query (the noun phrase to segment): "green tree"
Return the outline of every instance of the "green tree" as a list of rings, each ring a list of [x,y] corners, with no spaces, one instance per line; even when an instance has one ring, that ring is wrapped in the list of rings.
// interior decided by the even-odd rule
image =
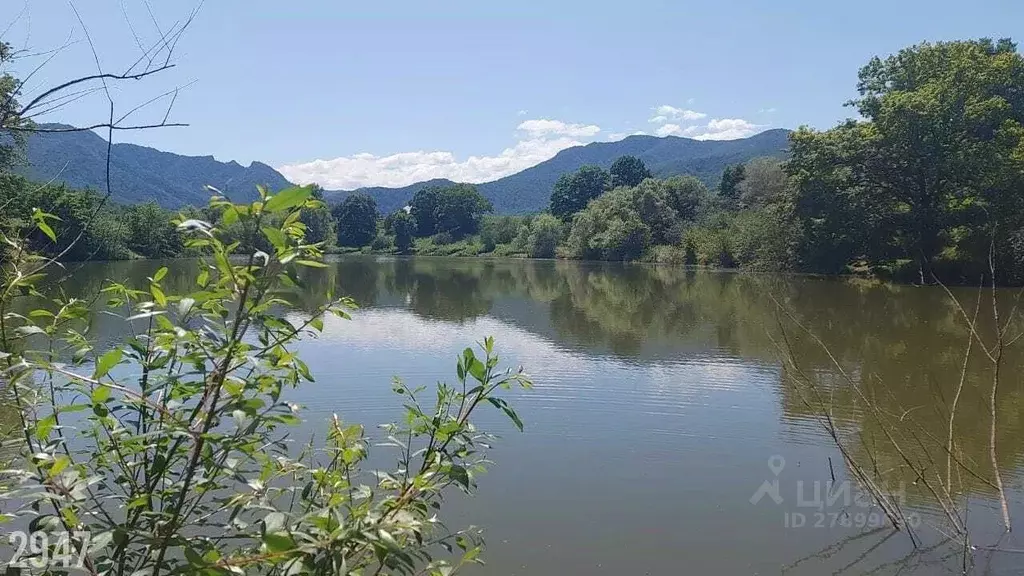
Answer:
[[[556,252],[556,248],[561,238],[563,224],[560,220],[549,214],[541,214],[531,220],[527,242],[528,247],[527,252],[531,258],[553,258]]]
[[[301,424],[300,407],[287,399],[291,391],[314,377],[294,348],[303,335],[322,332],[327,315],[347,320],[355,302],[327,294],[323,304],[285,318],[290,290],[302,268],[325,268],[319,246],[305,241],[299,210],[316,206],[308,187],[294,187],[269,195],[262,189],[257,204],[234,204],[219,196],[210,201],[222,221],[263,234],[271,252],[244,252],[215,225],[195,218],[179,222],[191,248],[207,250],[212,258],[199,260],[190,293],[177,293],[168,268],[160,268],[139,287],[115,280],[106,285],[99,303],[59,295],[26,315],[6,313],[0,327],[0,362],[4,369],[4,390],[18,414],[18,433],[4,440],[5,478],[0,487],[5,519],[53,538],[62,533],[61,553],[37,565],[41,572],[65,571],[69,555],[89,574],[164,576],[178,574],[448,574],[477,559],[482,546],[476,530],[449,531],[435,516],[454,488],[472,493],[493,437],[475,427],[473,415],[482,407],[496,407],[520,430],[523,422],[500,392],[515,386],[531,386],[521,371],[501,370],[491,337],[482,341],[479,354],[469,347],[457,356],[457,384],[439,384],[430,392],[395,378],[393,388],[403,407],[401,416],[382,427],[390,437],[404,439],[393,447],[396,464],[383,473],[379,459],[368,461],[371,435],[335,415],[318,445],[289,447],[290,428]],[[2,237],[16,248],[0,276],[0,310],[7,312],[22,294],[33,294],[53,262],[29,251],[16,237]],[[123,341],[99,341],[91,328],[100,315],[123,323]],[[34,220],[49,237],[48,215]],[[453,562],[439,556],[458,545]],[[73,351],[69,358],[54,356],[55,349]],[[89,418],[68,415],[87,409]]]
[[[158,258],[177,257],[183,252],[184,248],[181,235],[171,221],[172,215],[154,202],[149,202],[124,208],[122,214],[125,227],[127,248],[134,254],[147,258]]]
[[[483,242],[485,252],[492,252],[497,245],[511,243],[516,237],[520,230],[524,225],[523,218],[515,216],[505,215],[503,216],[485,216],[482,220],[480,228],[481,241]]]
[[[436,234],[446,234],[455,239],[476,233],[479,229],[481,218],[493,210],[491,202],[481,195],[474,186],[467,184],[455,184],[450,186],[432,186],[417,192],[410,203],[411,215],[416,219],[418,236],[430,236]]]
[[[21,118],[18,113],[20,108],[17,98],[20,85],[17,79],[9,73],[3,72],[0,76],[0,130],[2,134],[0,141],[0,172],[9,171],[19,158],[20,154],[25,143],[25,133],[14,129],[24,127],[30,122]],[[14,56],[14,50],[8,43],[0,41],[0,69],[10,63]]]
[[[863,246],[850,255],[877,262],[900,258],[916,262],[922,281],[941,263],[954,266],[960,273],[985,267],[990,238],[998,244],[1000,258],[1008,259],[1012,252],[1007,234],[1022,227],[1024,167],[1024,60],[1010,40],[978,40],[919,44],[885,59],[875,58],[859,71],[858,98],[852,103],[865,120],[847,122],[823,135],[805,130],[793,136],[791,172],[796,178],[808,242],[820,235],[850,235],[843,228],[855,213],[871,225],[853,228],[860,236],[851,243]],[[820,173],[808,167],[821,165],[825,157],[838,164]],[[821,189],[824,182],[843,179],[844,188]],[[1003,261],[1002,270],[1013,269],[1013,261]]]
[[[654,244],[676,244],[681,238],[682,230],[677,213],[673,207],[668,192],[668,188],[663,181],[648,179],[634,188],[620,189],[630,199],[639,218],[649,228],[651,236],[650,240]]]
[[[683,222],[690,222],[696,220],[702,210],[709,204],[710,194],[706,186],[698,178],[691,176],[676,176],[663,181],[669,204],[676,213],[677,217]]]
[[[635,187],[645,180],[652,177],[651,173],[647,168],[643,161],[634,156],[626,155],[618,158],[613,162],[609,170],[611,186],[616,187],[624,186],[627,187]]]
[[[492,203],[477,191],[475,186],[468,184],[457,184],[443,189],[436,217],[436,233],[449,233],[456,239],[477,233],[479,229],[481,220],[484,215],[493,211]]]
[[[420,190],[415,193],[409,204],[411,216],[415,219],[417,227],[416,235],[421,238],[433,235],[437,229],[437,215],[439,211],[444,187],[440,186],[432,186]]]
[[[338,241],[340,246],[359,247],[369,245],[376,235],[376,226],[378,214],[375,200],[366,193],[355,193],[348,196],[331,211],[337,223]]]
[[[315,243],[325,243],[330,246],[337,240],[337,226],[331,211],[326,205],[322,187],[313,183],[311,197],[320,204],[313,204],[309,207],[302,210],[300,220],[306,227],[305,236],[308,241]]]
[[[745,164],[744,179],[740,182],[738,187],[740,207],[744,208],[761,207],[791,195],[791,185],[790,178],[786,171],[784,162],[776,158],[766,157],[758,157]]]
[[[402,208],[390,216],[390,229],[395,238],[395,246],[400,253],[408,253],[412,246],[416,230],[416,222],[412,215],[407,212]]]
[[[570,220],[574,214],[584,209],[589,201],[601,195],[606,189],[610,182],[610,175],[599,167],[586,164],[573,173],[560,176],[554,186],[551,196],[549,210],[551,214],[565,221]]]
[[[637,211],[633,189],[617,188],[602,195],[589,203],[585,209],[577,214],[574,218],[567,242],[568,251],[574,258],[609,260],[637,260],[650,243],[651,235],[650,229]]]
[[[738,202],[740,195],[739,185],[743,180],[745,176],[745,168],[744,164],[736,164],[738,165],[727,166],[723,171],[719,187],[719,195],[728,205],[734,205]]]

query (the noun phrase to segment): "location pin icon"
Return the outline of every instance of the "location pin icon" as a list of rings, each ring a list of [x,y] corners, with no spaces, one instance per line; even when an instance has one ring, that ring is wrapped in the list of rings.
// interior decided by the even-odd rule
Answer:
[[[785,465],[785,460],[783,456],[779,455],[774,455],[769,458],[768,463],[769,468],[774,475],[777,476],[781,473]]]

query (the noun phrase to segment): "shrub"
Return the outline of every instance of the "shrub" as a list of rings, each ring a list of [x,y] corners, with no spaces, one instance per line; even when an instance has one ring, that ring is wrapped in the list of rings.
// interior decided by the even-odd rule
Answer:
[[[556,218],[548,214],[542,214],[533,219],[529,227],[529,233],[527,241],[529,256],[535,258],[553,258],[562,233],[562,223]]]
[[[483,465],[488,435],[475,429],[471,417],[481,405],[492,405],[522,428],[520,419],[498,392],[513,385],[530,386],[522,373],[500,370],[492,338],[484,339],[480,356],[468,347],[457,359],[457,380],[429,392],[396,379],[392,389],[402,398],[404,416],[383,428],[398,464],[371,477],[362,470],[372,443],[362,427],[333,416],[323,446],[289,450],[287,428],[299,422],[300,407],[286,400],[289,390],[314,377],[292,348],[303,335],[322,332],[326,314],[346,319],[354,302],[326,294],[324,302],[305,318],[285,317],[280,305],[300,266],[322,268],[320,248],[305,243],[298,210],[311,205],[309,188],[294,187],[270,196],[261,188],[261,203],[239,206],[216,196],[210,203],[226,221],[235,221],[251,246],[257,234],[273,247],[269,252],[234,253],[238,245],[226,243],[223,231],[195,218],[180,223],[190,247],[209,252],[199,264],[196,292],[170,295],[161,268],[140,288],[113,282],[104,291],[108,314],[141,329],[106,349],[95,348],[84,330],[96,316],[87,301],[59,298],[54,305],[0,324],[5,379],[19,409],[22,426],[4,477],[17,481],[0,489],[0,497],[13,506],[5,508],[4,520],[28,520],[33,531],[65,536],[68,550],[91,574],[381,574],[451,574],[454,564],[434,558],[439,546],[461,548],[454,565],[477,561],[481,545],[476,531],[449,532],[434,517],[449,486],[470,492]],[[49,263],[22,249],[7,261],[1,295],[5,309],[15,294],[29,294]],[[58,348],[73,351],[71,364],[57,363],[49,352]],[[40,230],[52,217],[40,215]]]

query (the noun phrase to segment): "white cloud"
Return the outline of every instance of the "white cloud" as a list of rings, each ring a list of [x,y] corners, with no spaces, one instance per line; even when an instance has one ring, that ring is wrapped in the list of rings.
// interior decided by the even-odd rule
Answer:
[[[729,140],[743,138],[753,135],[762,127],[742,119],[712,119],[705,125],[690,126],[685,128],[677,124],[664,124],[655,131],[655,135],[660,137],[669,136],[678,136],[702,140]]]
[[[759,113],[766,114],[772,114],[778,111],[777,110],[777,109],[773,107],[769,108],[763,108],[758,111]]]
[[[528,112],[527,110],[523,109],[522,109],[517,112],[517,115],[521,116],[525,116]]]
[[[543,118],[522,121],[515,129],[515,143],[496,154],[460,158],[448,151],[417,151],[383,155],[364,153],[330,159],[321,159],[281,166],[277,169],[288,179],[299,184],[317,183],[328,189],[349,190],[366,186],[400,187],[436,178],[445,178],[460,182],[478,183],[491,181],[523,170],[549,159],[562,150],[594,141],[602,131],[598,125],[572,123]],[[659,125],[653,134],[657,136],[679,136],[702,140],[726,140],[743,138],[754,134],[765,127],[739,118],[710,119],[706,124],[688,125],[707,116],[703,113],[662,104],[652,109],[657,114],[649,120]],[[617,141],[632,135],[645,135],[644,131],[626,130],[607,134],[607,141]]]
[[[758,132],[763,126],[754,124],[742,119],[711,119],[707,125],[689,127],[682,131],[682,135],[699,140],[730,140],[748,137]]]
[[[477,183],[491,181],[526,169],[550,158],[563,149],[581,145],[601,132],[599,126],[567,123],[556,120],[538,119],[524,121],[518,127],[520,137],[516,143],[495,156],[470,156],[462,161],[449,151],[424,151],[406,152],[383,156],[365,153],[325,160],[321,159],[282,166],[277,169],[287,178],[298,184],[318,183],[328,189],[348,190],[366,186],[400,187],[435,178],[447,178],[455,181]]]
[[[684,131],[682,127],[676,124],[669,123],[661,126],[655,131],[655,135],[661,137],[672,135],[677,136],[682,136]]]
[[[607,136],[607,140],[612,142],[621,140],[627,138],[625,137],[640,135],[644,135],[648,134],[644,131],[639,131],[639,130],[631,133],[627,132],[621,132],[609,133]]]
[[[668,105],[661,105],[653,108],[655,115],[648,120],[652,123],[663,124],[670,121],[681,122],[689,122],[699,120],[705,118],[707,114],[692,110],[679,108]]]
[[[600,131],[600,127],[594,125],[568,124],[557,120],[543,119],[523,121],[516,129],[526,132],[533,137],[542,137],[553,135],[564,136],[578,138],[595,136]]]

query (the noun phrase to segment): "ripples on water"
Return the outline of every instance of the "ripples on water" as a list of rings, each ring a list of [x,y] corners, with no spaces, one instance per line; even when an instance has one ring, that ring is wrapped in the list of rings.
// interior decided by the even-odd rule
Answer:
[[[351,322],[328,318],[322,338],[302,343],[301,352],[318,379],[295,394],[306,407],[309,433],[333,413],[371,426],[397,417],[399,403],[390,390],[392,375],[422,386],[454,379],[456,354],[490,334],[506,362],[527,367],[537,388],[511,398],[527,427],[521,435],[495,413],[482,412],[479,424],[502,435],[491,456],[496,462],[474,499],[451,498],[454,519],[486,527],[488,564],[480,574],[682,574],[959,573],[959,559],[945,545],[915,553],[905,534],[839,526],[840,505],[820,511],[798,505],[797,485],[830,480],[829,457],[841,481],[846,475],[842,458],[798,393],[777,349],[779,320],[768,293],[779,298],[827,343],[842,365],[888,408],[913,409],[915,421],[934,437],[945,437],[948,400],[957,384],[965,334],[952,307],[938,290],[848,283],[810,278],[771,279],[653,267],[597,265],[562,262],[347,258],[322,271],[310,271],[293,320],[317,305],[328,289],[355,297],[362,307]],[[821,377],[834,393],[835,414],[858,455],[868,450],[903,481],[898,455],[888,449],[869,413],[841,382],[820,347],[791,333],[793,351],[803,368]],[[988,418],[984,403],[984,366],[968,384],[957,422],[964,455],[986,474]],[[1009,381],[1001,399],[1001,463],[1009,490],[1020,494],[1024,420],[1019,418],[1022,384]],[[154,262],[100,264],[84,269],[74,286],[94,290],[103,278],[143,278],[160,264]],[[974,497],[979,541],[995,540],[991,490],[977,482],[966,482]],[[927,523],[936,521],[935,510],[909,477],[908,500]],[[778,479],[783,503],[749,501],[763,481]],[[188,290],[191,264],[178,261],[164,282]],[[988,574],[1013,573],[1023,555],[992,558]],[[786,513],[805,513],[808,526],[786,527]],[[119,326],[101,322],[100,336],[114,341]],[[1020,374],[1020,355],[1013,354],[1006,373]],[[784,457],[782,470],[769,469],[771,456]],[[1024,506],[1015,499],[1013,512],[1024,520]]]

